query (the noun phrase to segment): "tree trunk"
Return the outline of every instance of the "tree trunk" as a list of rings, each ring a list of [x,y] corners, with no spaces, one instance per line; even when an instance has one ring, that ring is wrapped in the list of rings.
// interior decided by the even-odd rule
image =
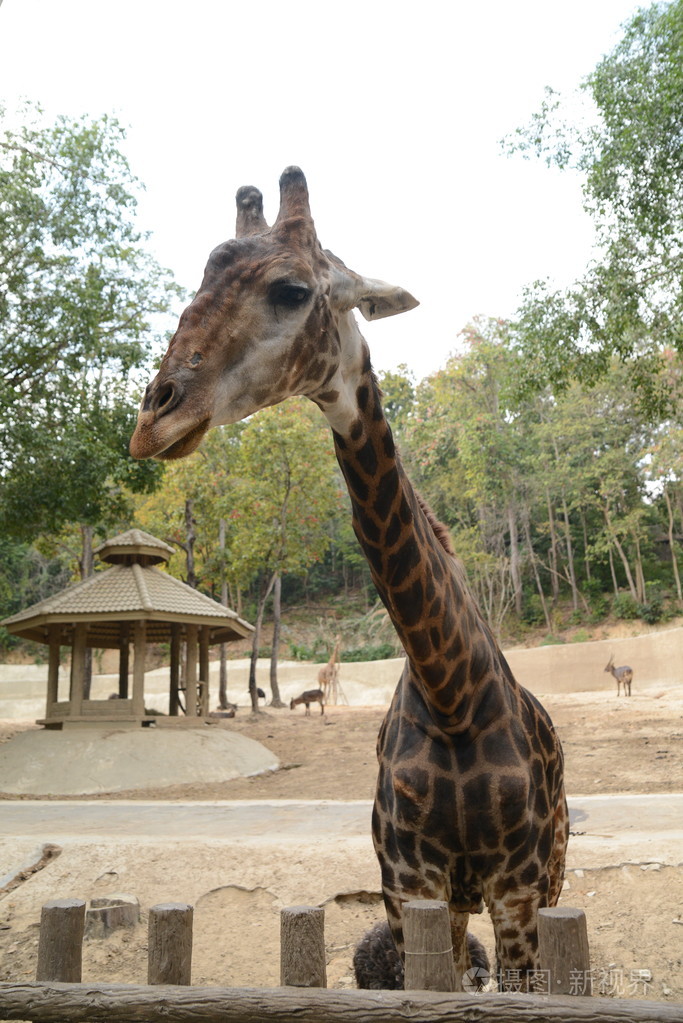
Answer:
[[[642,564],[642,558],[639,538],[633,530],[632,532],[635,550],[636,561],[635,565],[636,587],[639,601],[644,604],[646,601],[646,590],[645,581]]]
[[[573,548],[568,509],[564,495],[562,500],[564,524],[565,540],[567,555],[567,568],[572,594],[572,602],[574,610],[578,610],[579,596],[576,581]]]
[[[227,643],[220,643],[220,650],[219,673],[219,710],[228,710],[227,689]],[[221,518],[219,525],[219,546],[221,553],[221,602],[224,606],[228,607],[228,590],[225,566],[225,520]]]
[[[584,565],[586,574],[586,578],[589,582],[591,579],[591,569],[588,551],[589,547],[588,534],[588,530],[585,513],[582,509],[580,515],[581,519],[584,545]]]
[[[674,536],[674,528],[675,524],[672,504],[669,493],[667,488],[664,488],[664,495],[666,503],[668,518],[668,534],[670,551],[677,596],[679,603],[683,602],[683,594],[677,560],[677,547]]]
[[[273,573],[258,604],[257,613],[253,636],[249,676],[249,690],[252,706],[253,713],[259,713],[258,702],[258,696],[256,680],[256,672],[261,630],[265,605],[277,577],[277,573]]]
[[[612,546],[609,546],[608,550],[609,562],[614,591],[614,595],[618,596],[619,592],[619,588],[614,561],[614,558]]]
[[[528,515],[524,515],[524,524],[525,536],[531,564],[535,579],[536,585],[548,631],[552,634],[552,624],[539,573],[536,556],[533,548]]]
[[[626,554],[613,528],[608,506],[604,506],[603,512],[608,529],[608,534],[612,541],[619,555],[622,562],[631,594],[634,600],[638,602],[638,595]]]
[[[271,702],[272,706],[280,708],[284,707],[280,694],[277,675],[278,655],[280,639],[281,611],[281,577],[279,572],[275,579],[273,591],[273,633],[270,670],[270,684],[272,697]]]
[[[189,498],[185,503],[185,520],[186,542],[185,546],[186,558],[186,583],[193,588],[196,588],[197,581],[195,569],[194,552],[194,547],[196,539],[195,526],[195,521],[193,515],[193,501]]]
[[[510,547],[510,573],[514,596],[515,609],[517,616],[521,618],[522,612],[522,587],[520,567],[520,560],[518,540],[518,532],[517,519],[514,505],[511,501],[507,508],[508,522],[508,527]]]
[[[559,598],[559,579],[557,549],[557,537],[555,527],[554,509],[548,491],[546,491],[546,495],[550,540],[551,541],[549,555],[550,555],[551,581],[551,585],[553,601],[556,604]]]
[[[81,525],[82,548],[80,561],[81,579],[85,580],[94,574],[93,529],[92,525]],[[91,647],[86,645],[84,653],[83,699],[89,699],[91,691],[93,658],[93,651]]]

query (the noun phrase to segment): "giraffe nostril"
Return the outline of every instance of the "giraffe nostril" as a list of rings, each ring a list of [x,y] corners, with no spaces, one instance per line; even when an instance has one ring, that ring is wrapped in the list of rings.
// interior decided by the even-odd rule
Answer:
[[[161,386],[153,397],[151,403],[154,410],[160,414],[165,414],[169,412],[179,404],[182,396],[181,388],[175,382],[169,381]]]

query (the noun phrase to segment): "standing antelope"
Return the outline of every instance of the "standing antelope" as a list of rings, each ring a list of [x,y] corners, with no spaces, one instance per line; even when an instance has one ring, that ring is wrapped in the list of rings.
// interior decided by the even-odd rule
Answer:
[[[612,674],[616,680],[618,696],[621,695],[621,688],[622,682],[624,687],[624,695],[631,696],[631,684],[633,676],[633,671],[631,667],[626,665],[617,667],[614,666],[614,655],[612,654],[608,663],[604,671]]]

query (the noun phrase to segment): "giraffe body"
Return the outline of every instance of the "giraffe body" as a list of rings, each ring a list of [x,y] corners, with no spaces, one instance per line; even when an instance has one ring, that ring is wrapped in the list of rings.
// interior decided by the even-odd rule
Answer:
[[[200,291],[182,317],[157,376],[147,389],[130,449],[135,457],[177,458],[195,449],[210,426],[232,422],[294,394],[308,395],[327,417],[351,501],[354,528],[378,590],[406,651],[406,664],[378,739],[379,776],[372,824],[387,914],[398,951],[403,952],[402,905],[413,898],[442,898],[449,904],[456,971],[460,977],[469,964],[466,937],[467,915],[487,907],[493,920],[499,964],[503,971],[525,971],[537,968],[536,909],[557,902],[562,884],[568,828],[561,747],[548,716],[538,702],[515,681],[471,594],[445,531],[410,484],[395,448],[365,344],[351,310],[358,308],[368,320],[405,311],[418,304],[406,291],[356,274],[319,245],[310,213],[305,179],[297,167],[282,175],[280,212],[272,229],[264,221],[260,193],[251,187],[238,191],[237,238],[212,252]]]

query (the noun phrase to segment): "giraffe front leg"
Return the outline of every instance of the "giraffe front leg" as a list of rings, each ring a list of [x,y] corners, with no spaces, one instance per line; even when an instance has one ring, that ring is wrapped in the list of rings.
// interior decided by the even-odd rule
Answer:
[[[486,899],[494,930],[498,980],[500,990],[513,992],[533,990],[535,986],[542,988],[539,971],[537,917],[538,909],[548,904],[548,896],[531,887],[510,890],[494,899]]]
[[[451,936],[455,974],[455,991],[471,991],[478,990],[480,986],[473,977],[471,971],[472,964],[470,960],[467,942],[467,928],[469,917],[469,913],[456,910],[449,904],[449,909]]]
[[[397,948],[402,960],[406,964],[406,956],[412,953],[405,950],[405,916],[404,912],[406,903],[415,900],[441,901],[448,904],[449,919],[450,944],[447,950],[452,954],[455,973],[455,991],[472,991],[481,989],[489,980],[488,971],[480,968],[487,966],[487,957],[483,953],[485,962],[476,962],[476,976],[472,969],[473,965],[469,952],[467,928],[470,913],[457,910],[449,903],[446,892],[424,892],[424,882],[421,882],[421,890],[417,892],[388,890],[384,888],[383,893],[388,922]]]

